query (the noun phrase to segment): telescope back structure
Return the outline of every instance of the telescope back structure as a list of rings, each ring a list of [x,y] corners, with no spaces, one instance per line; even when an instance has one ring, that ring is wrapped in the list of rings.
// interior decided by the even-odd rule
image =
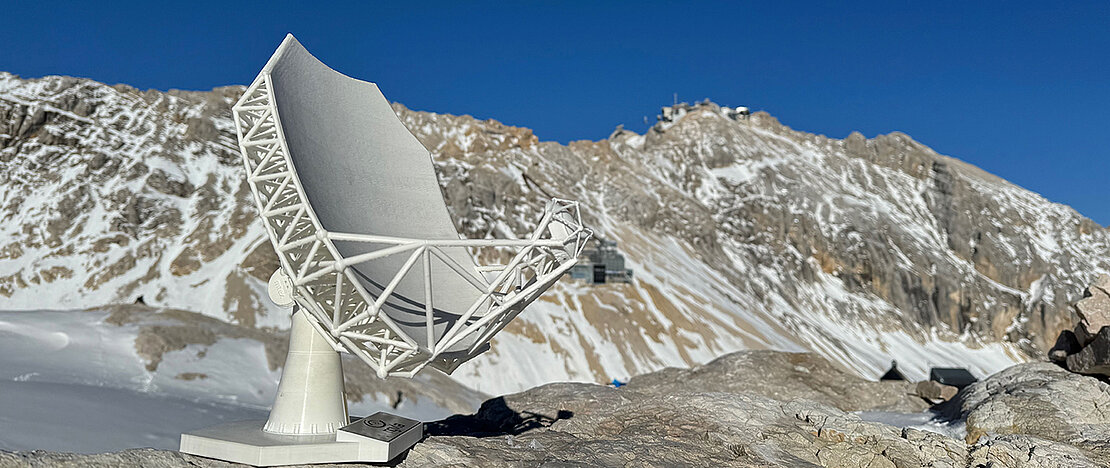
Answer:
[[[521,239],[460,239],[440,190],[431,155],[401,122],[375,84],[350,78],[325,66],[289,34],[233,109],[241,153],[258,210],[285,274],[293,282],[295,303],[306,312],[311,324],[335,350],[352,352],[381,376],[412,376],[428,365],[448,373],[488,348],[490,339],[572,267],[591,234],[582,224],[577,202],[552,198],[533,232]],[[492,247],[511,259],[503,264],[477,266],[472,250]]]

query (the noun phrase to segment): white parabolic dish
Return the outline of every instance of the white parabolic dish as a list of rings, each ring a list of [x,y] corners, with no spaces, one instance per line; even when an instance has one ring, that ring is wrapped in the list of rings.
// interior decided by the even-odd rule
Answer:
[[[289,34],[233,109],[241,150],[256,203],[285,275],[293,285],[293,300],[304,310],[312,325],[335,350],[353,353],[383,376],[412,376],[427,365],[448,372],[487,349],[491,338],[570,269],[591,234],[582,224],[577,202],[552,198],[533,233],[520,240],[462,240],[451,220],[436,177],[430,153],[403,125],[375,84],[351,78],[326,67]],[[493,248],[509,261],[498,265],[477,266],[473,249]]]
[[[413,376],[427,365],[448,372],[487,349],[491,338],[573,266],[591,232],[582,226],[577,202],[552,198],[534,232],[522,240],[461,240],[451,220],[436,177],[430,154],[403,125],[375,84],[344,76],[315,59],[289,34],[233,109],[239,144],[259,213],[282,266],[270,279],[268,291],[275,304],[298,306],[292,318],[290,347],[269,420],[237,422],[182,434],[182,452],[258,465],[391,460],[423,437],[420,422],[381,413],[350,423],[344,397],[342,368],[338,352],[352,352],[382,376]],[[470,249],[491,248],[508,262],[478,267]]]

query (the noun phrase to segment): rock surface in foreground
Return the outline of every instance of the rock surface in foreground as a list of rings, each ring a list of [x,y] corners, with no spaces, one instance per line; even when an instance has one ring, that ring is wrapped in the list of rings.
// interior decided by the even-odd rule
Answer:
[[[754,394],[781,401],[804,399],[825,404],[846,411],[884,411],[917,412],[924,411],[929,405],[915,395],[915,384],[904,381],[869,381],[845,372],[823,358],[811,353],[788,353],[772,351],[747,351],[726,355],[706,364],[687,369],[669,368],[632,378],[627,385],[628,389],[656,395],[685,394],[692,392],[720,392]]]
[[[969,443],[979,442],[983,437],[1000,436],[994,444],[1013,445],[1020,453],[1022,447],[1035,445],[1043,454],[1050,445],[1059,454],[1067,453],[1096,461],[1098,466],[1110,466],[1110,386],[1095,378],[1075,374],[1049,363],[1030,363],[1011,367],[965,389],[946,409],[951,414],[959,413],[959,417],[965,417]],[[1068,448],[1059,447],[1066,443]]]
[[[944,407],[953,418],[966,418],[969,436],[966,442],[940,434],[861,420],[852,410],[895,409],[912,410],[916,406],[897,392],[912,392],[912,384],[856,381],[814,355],[765,352],[740,352],[689,370],[670,369],[635,378],[623,388],[573,383],[552,384],[486,401],[476,415],[456,416],[427,425],[427,438],[394,464],[404,467],[460,466],[489,467],[572,466],[905,467],[1092,467],[1110,464],[1110,416],[1100,409],[1110,407],[1110,387],[1094,378],[1072,374],[1048,363],[1021,364],[968,387]],[[165,451],[144,449],[97,455],[79,455],[42,452],[0,453],[0,466],[232,466],[226,463]]]
[[[448,463],[462,463],[468,466],[536,466],[555,462],[578,466],[907,466],[963,466],[967,448],[962,442],[940,435],[863,421],[858,416],[809,400],[780,401],[749,393],[701,392],[680,392],[661,394],[635,389],[617,389],[584,384],[550,384],[515,395],[488,401],[475,416],[455,417],[429,427],[430,437],[411,452],[401,466],[430,467]]]

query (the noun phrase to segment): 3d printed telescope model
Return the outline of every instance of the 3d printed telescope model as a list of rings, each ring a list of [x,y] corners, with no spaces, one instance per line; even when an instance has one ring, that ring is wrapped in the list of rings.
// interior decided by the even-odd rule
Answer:
[[[239,144],[259,213],[282,266],[270,281],[271,298],[280,305],[294,305],[289,351],[269,421],[231,423],[182,435],[183,452],[257,465],[361,461],[386,462],[422,438],[420,423],[383,412],[350,424],[343,394],[343,380],[338,351],[354,354],[384,378],[391,376],[411,377],[427,365],[448,372],[489,348],[490,339],[572,267],[591,233],[582,226],[577,202],[551,199],[534,232],[522,240],[461,240],[442,197],[429,151],[405,128],[375,84],[350,78],[326,67],[289,34],[233,109]],[[471,249],[494,248],[510,260],[504,264],[477,266]]]

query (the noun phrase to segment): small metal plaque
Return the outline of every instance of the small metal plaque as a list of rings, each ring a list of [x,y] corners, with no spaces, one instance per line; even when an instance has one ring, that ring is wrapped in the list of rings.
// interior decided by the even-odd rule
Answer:
[[[383,412],[379,412],[372,415],[345,426],[341,430],[347,432],[371,438],[385,442],[389,442],[412,429],[422,423],[418,421]]]

